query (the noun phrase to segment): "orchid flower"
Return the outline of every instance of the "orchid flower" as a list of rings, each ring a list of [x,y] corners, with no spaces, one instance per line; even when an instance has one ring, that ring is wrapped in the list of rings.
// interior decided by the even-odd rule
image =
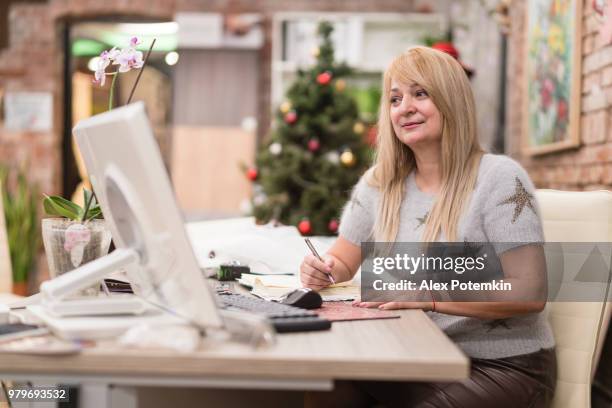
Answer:
[[[133,69],[141,68],[143,65],[143,53],[132,48],[125,48],[127,49],[122,49],[114,60],[113,65],[119,65],[118,72],[127,72]]]
[[[94,83],[104,87],[107,75],[113,75],[113,80],[111,86],[109,100],[109,111],[112,107],[112,103],[115,83],[118,73],[128,72],[133,69],[138,69],[144,67],[143,52],[136,50],[136,46],[141,43],[138,37],[131,37],[128,47],[119,50],[115,47],[109,50],[105,50],[100,54],[98,64],[94,72]],[[107,73],[106,70],[110,64],[119,66],[115,72]]]
[[[105,70],[109,65],[117,56],[120,52],[114,47],[110,50],[106,50],[101,53],[98,61],[98,65],[95,71],[94,78],[95,78],[94,83],[101,85],[99,86],[104,86],[106,78]]]

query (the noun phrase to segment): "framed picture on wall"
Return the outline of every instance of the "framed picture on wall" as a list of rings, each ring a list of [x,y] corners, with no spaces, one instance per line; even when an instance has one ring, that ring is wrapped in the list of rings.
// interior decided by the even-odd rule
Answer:
[[[523,138],[523,152],[534,155],[575,147],[580,144],[579,130],[581,102],[581,42],[582,0],[531,0],[526,3],[527,10],[526,27],[525,92]]]

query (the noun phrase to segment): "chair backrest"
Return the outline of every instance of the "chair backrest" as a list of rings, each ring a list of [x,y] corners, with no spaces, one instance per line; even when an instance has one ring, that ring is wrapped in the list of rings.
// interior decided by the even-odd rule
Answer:
[[[12,292],[12,269],[11,265],[5,221],[5,215],[3,205],[3,188],[1,180],[0,183],[0,293]]]
[[[552,405],[555,408],[586,408],[591,406],[591,383],[595,372],[610,319],[612,308],[610,302],[550,302],[547,306],[550,321],[555,337],[558,366],[557,387]],[[537,190],[536,196],[541,212],[545,237],[547,242],[612,242],[612,192],[605,191],[574,192],[550,190]]]

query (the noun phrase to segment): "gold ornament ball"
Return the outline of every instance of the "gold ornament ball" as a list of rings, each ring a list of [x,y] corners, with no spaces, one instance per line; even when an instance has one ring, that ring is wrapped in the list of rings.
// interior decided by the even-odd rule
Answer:
[[[320,55],[320,51],[319,47],[313,47],[311,51],[311,55],[314,57],[318,57]]]
[[[353,129],[356,134],[361,134],[364,132],[365,128],[365,127],[361,122],[357,122],[356,124],[355,122]]]
[[[356,159],[354,155],[350,150],[346,150],[341,154],[340,159],[343,165],[347,167],[351,167],[356,163]]]
[[[346,88],[346,83],[344,80],[340,79],[336,81],[335,85],[337,90],[341,92]]]
[[[280,110],[282,113],[286,113],[290,111],[292,107],[292,106],[291,102],[287,101],[284,101],[280,106]]]

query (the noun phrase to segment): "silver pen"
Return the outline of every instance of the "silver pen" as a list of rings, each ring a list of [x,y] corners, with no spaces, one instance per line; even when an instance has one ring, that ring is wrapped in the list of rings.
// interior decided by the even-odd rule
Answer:
[[[309,238],[304,238],[306,244],[309,248],[314,256],[318,258],[320,261],[324,263],[324,261],[318,253]],[[336,283],[331,273],[327,273],[327,275],[331,283],[334,284]]]

